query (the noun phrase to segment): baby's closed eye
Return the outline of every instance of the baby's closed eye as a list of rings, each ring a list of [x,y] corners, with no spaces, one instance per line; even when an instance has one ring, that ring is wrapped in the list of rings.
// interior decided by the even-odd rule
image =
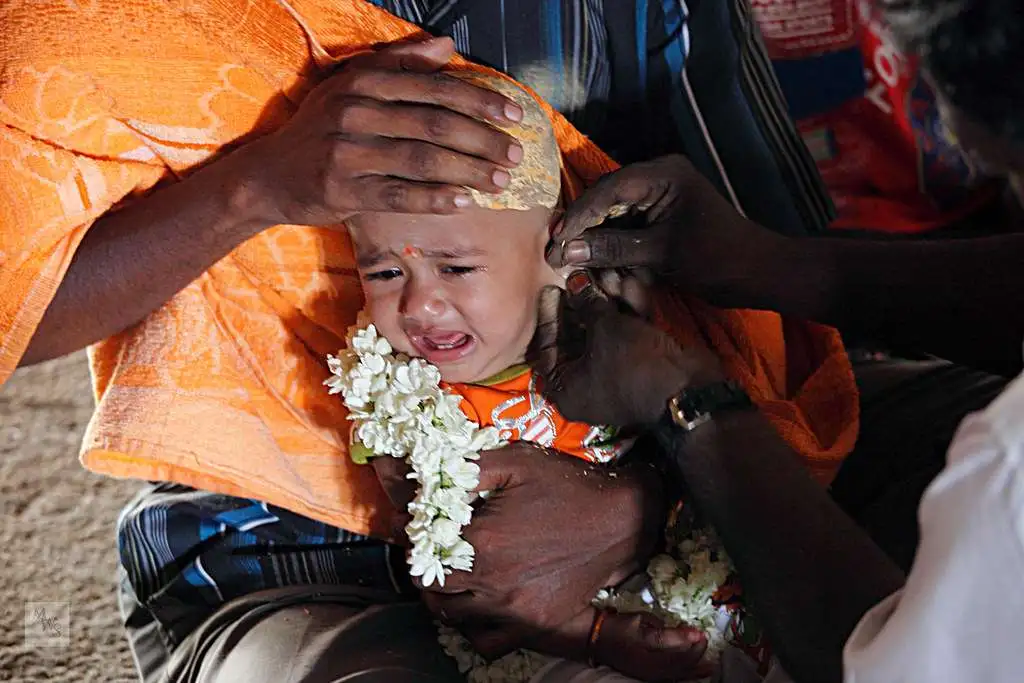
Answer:
[[[400,268],[389,268],[366,273],[364,275],[364,279],[368,281],[389,281],[401,277],[403,274]]]
[[[484,267],[478,266],[450,265],[444,265],[439,268],[440,272],[445,275],[462,276],[468,275],[472,273],[484,271]]]

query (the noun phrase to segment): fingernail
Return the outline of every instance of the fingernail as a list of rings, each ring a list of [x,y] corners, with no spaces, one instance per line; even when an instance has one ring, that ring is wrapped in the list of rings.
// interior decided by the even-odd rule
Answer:
[[[503,188],[507,187],[511,181],[511,177],[508,172],[499,169],[493,172],[492,177],[492,182],[497,186]]]
[[[466,194],[458,194],[454,196],[453,204],[458,208],[464,208],[468,207],[472,204],[472,200],[470,196]]]
[[[504,109],[504,113],[506,118],[514,122],[518,122],[522,120],[524,114],[522,108],[511,102],[506,102]]]
[[[508,148],[507,153],[507,157],[510,162],[517,164],[522,161],[524,154],[523,148],[518,143],[513,143]]]
[[[585,271],[577,271],[572,273],[566,281],[566,287],[573,295],[578,294],[588,287],[590,284],[590,279]]]
[[[563,262],[569,265],[581,264],[590,260],[591,256],[591,250],[589,244],[582,240],[573,240],[566,245],[563,255]]]

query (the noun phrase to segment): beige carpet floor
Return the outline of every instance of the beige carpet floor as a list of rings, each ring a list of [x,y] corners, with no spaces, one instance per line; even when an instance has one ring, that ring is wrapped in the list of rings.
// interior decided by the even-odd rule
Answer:
[[[119,683],[137,680],[121,629],[115,591],[116,566],[115,521],[119,510],[141,485],[103,478],[86,472],[77,462],[77,450],[93,404],[84,356],[78,355],[20,371],[0,390],[0,681],[58,681],[62,683]]]

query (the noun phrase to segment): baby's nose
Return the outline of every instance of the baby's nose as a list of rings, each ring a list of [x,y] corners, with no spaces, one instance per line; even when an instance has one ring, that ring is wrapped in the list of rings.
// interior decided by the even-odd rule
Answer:
[[[411,278],[405,289],[402,313],[407,317],[423,322],[427,322],[442,317],[446,312],[448,307],[443,290],[428,283],[417,282]]]

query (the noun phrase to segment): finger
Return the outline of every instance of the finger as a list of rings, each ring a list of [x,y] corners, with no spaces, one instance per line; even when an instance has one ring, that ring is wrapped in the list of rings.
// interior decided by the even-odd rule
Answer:
[[[708,671],[708,664],[702,661],[707,648],[706,636],[699,630],[688,626],[669,627],[651,615],[629,614],[609,612],[593,645],[595,659],[599,662],[642,680],[659,681],[690,679]]]
[[[425,72],[436,71],[446,65],[455,55],[455,41],[446,36],[418,41],[411,41],[407,43],[399,43],[383,48],[370,57],[371,62],[385,68],[393,68],[416,72]]]
[[[390,529],[390,540],[394,543],[404,546],[409,546],[408,535],[406,529],[413,518],[412,515],[404,511],[394,511],[389,519]]]
[[[447,64],[455,53],[455,44],[451,38],[446,36],[399,43],[390,45],[375,52],[353,59],[361,66],[412,71],[423,73],[439,70]]]
[[[651,301],[649,288],[637,274],[640,270],[630,272],[622,277],[621,294],[621,300],[625,302],[633,312],[640,316],[649,318],[651,310]]]
[[[495,122],[504,125],[523,120],[523,109],[498,92],[438,73],[425,74],[383,69],[357,69],[341,73],[337,86],[339,96],[358,96],[393,102],[417,103],[436,106],[455,111],[472,118]]]
[[[465,576],[466,572],[458,571],[454,571],[450,574],[446,575],[443,587],[438,581],[434,581],[429,587],[423,585],[421,576],[410,576],[410,580],[416,589],[421,591],[421,598],[429,595],[450,596],[468,593],[468,585],[461,578]]]
[[[611,299],[621,298],[623,287],[623,278],[619,271],[615,269],[606,268],[595,271],[592,278],[596,281],[596,285],[605,296]]]
[[[649,268],[634,268],[630,270],[630,272],[633,278],[642,286],[648,288],[652,287],[655,281],[653,271]]]
[[[666,231],[662,226],[654,225],[640,229],[600,228],[589,229],[575,239],[554,241],[546,256],[552,267],[625,268],[645,267],[660,264],[665,261]]]
[[[648,306],[646,290],[634,276],[629,269],[619,269],[604,268],[592,270],[592,277],[600,290],[604,295],[616,303],[626,308],[631,312],[638,315],[643,315]]]
[[[421,599],[424,605],[439,621],[447,626],[456,627],[465,622],[473,613],[472,608],[474,604],[472,593],[464,591],[452,593],[446,593],[430,590],[421,592]]]
[[[569,293],[568,300],[568,306],[579,316],[580,324],[585,326],[591,324],[598,317],[604,314],[615,310],[614,305],[594,283],[587,271],[576,270],[567,278],[566,286]]]
[[[371,138],[363,140],[337,139],[333,152],[336,166],[359,168],[364,176],[378,175],[430,183],[469,187],[488,193],[500,193],[512,180],[507,170],[488,161],[458,153],[446,148],[426,142],[384,138]]]
[[[591,632],[595,622],[595,608],[588,605],[576,615],[553,630],[549,630],[531,640],[528,645],[530,649],[546,654],[577,661],[584,662],[589,659],[589,648]]]
[[[432,143],[444,148],[494,162],[510,168],[523,159],[523,148],[517,140],[499,129],[459,113],[439,107],[404,103],[391,103],[369,98],[348,98],[338,111],[335,123],[335,133],[345,136],[368,136],[416,140]]]
[[[466,189],[462,187],[413,181],[376,175],[360,177],[354,180],[354,191],[358,196],[362,212],[378,212],[424,214],[451,214],[471,205],[473,201]]]
[[[663,180],[648,175],[651,170],[647,164],[638,164],[621,169],[603,178],[569,206],[561,223],[552,237],[557,241],[563,240],[570,241],[610,218],[622,216],[632,209],[644,210],[654,205],[665,192],[667,185]]]
[[[534,334],[527,352],[527,359],[532,368],[543,378],[549,376],[560,361],[559,328],[562,322],[561,314],[565,307],[566,294],[561,288],[554,286],[547,286],[541,292],[538,303],[538,319]]]
[[[411,470],[410,466],[400,458],[386,457],[378,457],[371,460],[371,464],[379,481],[392,504],[396,509],[405,510],[410,501],[415,497],[417,484],[408,478],[408,474]]]
[[[498,492],[505,490],[517,485],[520,481],[519,474],[515,467],[514,460],[494,457],[488,458],[488,452],[484,451],[478,463],[480,467],[479,482],[473,492],[478,493],[486,491],[490,493],[483,505],[478,507],[473,517],[473,522],[467,529],[467,535],[471,536],[480,532],[481,528],[485,523],[486,518],[494,511],[502,506],[501,500]],[[525,456],[535,448],[517,448],[521,457]],[[521,445],[515,443],[489,452],[497,454],[506,448],[517,447]]]
[[[562,292],[542,291],[538,326],[534,336],[535,343],[528,347],[528,360],[541,379],[540,388],[544,396],[555,403],[561,409],[571,409],[585,398],[566,394],[566,388],[572,384],[571,379],[579,372],[581,359],[587,348],[587,327],[605,308],[614,310],[614,306],[593,284],[585,271],[575,271],[565,280],[569,293]]]
[[[482,655],[485,659],[494,660],[509,654],[520,648],[526,647],[534,630],[528,627],[513,623],[491,625],[483,624],[470,626],[463,625],[463,635],[469,640],[475,651]]]
[[[442,623],[458,629],[478,653],[487,659],[492,660],[506,655],[517,649],[529,646],[530,642],[536,639],[537,628],[520,619],[515,619],[495,608],[488,602],[471,593],[464,593],[452,596],[424,596],[425,601],[429,600],[428,608]]]

